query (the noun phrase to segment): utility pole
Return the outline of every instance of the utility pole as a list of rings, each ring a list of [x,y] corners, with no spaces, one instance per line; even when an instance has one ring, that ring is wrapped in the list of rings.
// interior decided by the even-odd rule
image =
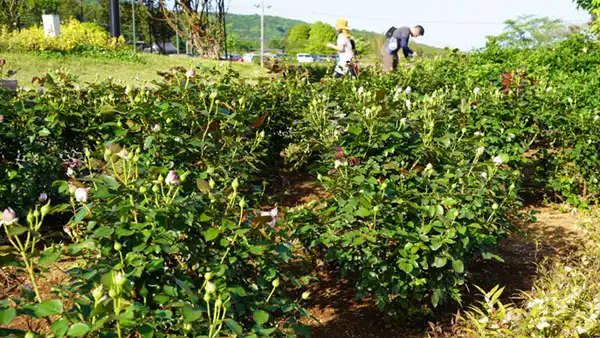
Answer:
[[[261,67],[264,67],[264,21],[265,5],[264,0],[261,0],[261,5],[254,6],[256,7],[260,6],[261,8],[261,46],[260,61]],[[271,8],[271,6],[267,6],[267,8]]]
[[[136,30],[135,11],[135,0],[132,0],[132,21],[133,39],[133,52],[135,53],[137,52],[136,39]]]
[[[261,60],[260,58],[261,64],[261,68],[264,67],[264,7],[264,0],[261,0],[261,9],[262,7],[261,16]]]

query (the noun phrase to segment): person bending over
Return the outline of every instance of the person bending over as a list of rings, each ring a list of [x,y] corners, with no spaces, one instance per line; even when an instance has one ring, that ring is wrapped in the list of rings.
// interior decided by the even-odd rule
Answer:
[[[386,40],[382,48],[382,52],[384,64],[384,70],[389,71],[398,67],[399,61],[398,53],[401,49],[406,59],[418,55],[410,49],[408,44],[410,37],[418,37],[424,35],[424,27],[418,25],[411,28],[407,27],[403,27],[399,28],[391,27],[386,34]]]

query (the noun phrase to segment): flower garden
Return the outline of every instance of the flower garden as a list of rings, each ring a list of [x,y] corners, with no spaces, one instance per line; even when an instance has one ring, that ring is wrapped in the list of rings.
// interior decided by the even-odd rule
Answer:
[[[398,72],[383,75],[377,68],[364,68],[358,80],[334,80],[303,69],[284,67],[271,79],[249,83],[227,67],[200,70],[176,68],[162,74],[163,79],[145,87],[124,86],[112,79],[81,85],[61,70],[32,79],[41,90],[0,91],[0,202],[4,240],[0,249],[2,270],[27,277],[26,284],[0,302],[0,330],[3,336],[102,337],[220,337],[307,336],[307,304],[313,295],[308,291],[318,266],[331,267],[352,284],[357,299],[372,299],[382,311],[404,318],[433,316],[443,306],[460,303],[469,280],[469,270],[476,260],[503,260],[496,250],[498,242],[532,216],[522,210],[532,195],[586,210],[599,200],[600,115],[598,103],[600,45],[578,33],[550,48],[505,49],[491,42],[483,50],[467,55],[457,53],[405,65]],[[311,177],[310,185],[321,197],[306,203],[283,207],[281,194],[273,193],[281,176]],[[517,331],[503,328],[505,336],[555,337],[565,330],[563,317]],[[67,281],[42,294],[38,287],[39,280],[59,263],[67,265]],[[578,336],[593,337],[600,333],[596,319],[584,325],[573,321]],[[45,323],[37,330],[13,327],[10,322],[27,317]],[[600,315],[600,307],[587,307],[587,317]],[[492,308],[498,297],[487,296]],[[580,297],[592,297],[583,289]]]

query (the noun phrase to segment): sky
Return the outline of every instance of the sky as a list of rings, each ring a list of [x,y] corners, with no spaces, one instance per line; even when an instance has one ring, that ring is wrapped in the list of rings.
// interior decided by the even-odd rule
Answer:
[[[486,36],[500,34],[503,30],[505,20],[514,19],[521,15],[531,15],[563,20],[566,24],[582,24],[589,20],[589,14],[579,10],[571,0],[435,0],[408,1],[388,0],[265,0],[265,14],[301,20],[311,23],[318,21],[323,21],[334,25],[337,18],[342,17],[348,19],[350,28],[368,30],[383,33],[390,27],[410,26],[420,24],[424,26],[426,34],[414,41],[437,47],[452,47],[465,51],[485,46]],[[259,9],[254,7],[262,0],[229,0],[229,12],[243,14],[259,14]]]

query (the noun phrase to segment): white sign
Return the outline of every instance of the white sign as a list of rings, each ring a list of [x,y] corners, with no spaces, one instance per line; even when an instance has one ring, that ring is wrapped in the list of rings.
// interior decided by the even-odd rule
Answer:
[[[46,37],[55,37],[59,35],[60,35],[61,31],[60,30],[60,22],[59,15],[42,15],[43,24],[44,28],[44,32]]]

